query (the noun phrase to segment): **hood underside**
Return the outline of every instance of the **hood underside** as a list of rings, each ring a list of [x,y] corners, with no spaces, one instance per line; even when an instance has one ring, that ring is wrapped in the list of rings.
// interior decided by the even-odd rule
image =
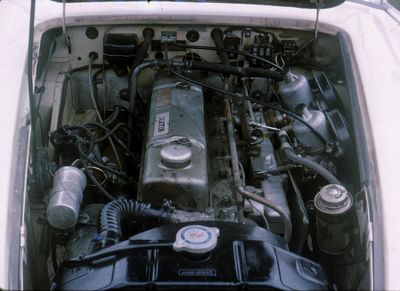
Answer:
[[[174,2],[194,2],[201,3],[199,2],[218,3],[248,4],[266,5],[305,8],[315,8],[318,6],[321,8],[329,8],[337,6],[343,3],[345,1],[343,0],[292,0],[288,1],[284,0],[231,0],[178,0],[172,1],[174,0],[122,0],[118,1],[106,0],[65,0],[66,3],[71,3],[94,2],[130,2],[134,1],[139,2],[167,2],[165,1]],[[63,0],[51,0],[57,2],[63,2]]]

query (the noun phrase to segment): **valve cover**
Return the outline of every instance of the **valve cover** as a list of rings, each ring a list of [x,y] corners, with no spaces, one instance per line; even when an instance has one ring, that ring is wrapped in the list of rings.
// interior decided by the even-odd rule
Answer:
[[[142,201],[161,203],[165,198],[185,207],[201,210],[206,209],[208,202],[208,180],[206,142],[206,138],[204,122],[204,114],[203,93],[200,87],[191,85],[167,78],[158,78],[154,86],[151,99],[147,138],[145,149],[140,195]]]

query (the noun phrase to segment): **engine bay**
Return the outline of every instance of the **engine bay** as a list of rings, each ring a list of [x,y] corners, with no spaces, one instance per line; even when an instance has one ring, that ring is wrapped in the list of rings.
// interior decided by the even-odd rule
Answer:
[[[37,138],[40,142],[29,181],[30,233],[39,249],[28,257],[40,265],[38,280],[34,285],[59,290],[130,289],[163,290],[178,288],[185,290],[219,289],[236,290],[297,289],[318,290],[355,288],[366,275],[363,225],[360,220],[364,200],[353,136],[355,129],[339,37],[321,33],[317,40],[310,31],[258,27],[160,26],[103,26],[69,27],[67,39],[60,28],[51,29],[42,36],[36,68],[36,104],[40,119]]]

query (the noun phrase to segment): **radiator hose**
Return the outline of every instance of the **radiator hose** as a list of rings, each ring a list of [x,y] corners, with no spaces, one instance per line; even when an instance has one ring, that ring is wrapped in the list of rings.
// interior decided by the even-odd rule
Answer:
[[[308,159],[299,156],[295,154],[288,140],[286,132],[282,131],[279,134],[281,144],[281,148],[284,155],[288,160],[296,164],[298,164],[308,168],[312,170],[318,174],[326,180],[328,184],[332,184],[343,185],[335,176],[322,166]]]
[[[280,81],[284,80],[284,76],[279,72],[264,69],[248,67],[239,67],[223,64],[195,61],[188,61],[187,63],[189,68],[195,70],[202,70],[206,71],[222,73],[228,75],[236,75],[242,77],[259,77],[268,78]]]
[[[119,200],[114,200],[105,205],[100,214],[100,244],[102,248],[113,245],[119,242],[122,236],[121,225],[121,221],[128,219],[133,219],[147,225],[154,225],[166,222],[170,220],[170,214],[167,212],[162,210],[158,210],[150,208],[150,204],[148,204],[128,199],[117,199]]]

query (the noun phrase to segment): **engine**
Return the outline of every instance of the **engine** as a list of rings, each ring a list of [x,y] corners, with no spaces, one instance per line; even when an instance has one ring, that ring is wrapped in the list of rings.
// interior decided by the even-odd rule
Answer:
[[[162,201],[166,199],[173,201],[187,208],[203,211],[207,208],[209,199],[208,194],[208,170],[207,147],[204,120],[204,104],[202,88],[168,78],[159,78],[155,83],[151,97],[146,146],[144,156],[143,169],[140,194],[143,201],[153,202]]]
[[[105,31],[101,49],[88,54],[88,66],[77,68],[71,75],[69,97],[52,110],[49,144],[45,151],[53,158],[40,161],[52,173],[51,177],[43,177],[42,189],[46,189],[46,221],[52,240],[49,262],[52,279],[51,288],[64,290],[129,288],[163,290],[174,288],[189,289],[226,289],[233,290],[296,289],[323,290],[332,288],[343,270],[330,264],[335,259],[355,258],[354,192],[356,171],[352,162],[354,150],[342,99],[331,80],[339,78],[336,72],[311,69],[296,61],[297,43],[303,39],[281,39],[276,33],[260,29],[208,28],[201,34],[209,46],[191,45],[198,31],[168,31],[158,28],[127,33],[125,28],[111,28]]]

